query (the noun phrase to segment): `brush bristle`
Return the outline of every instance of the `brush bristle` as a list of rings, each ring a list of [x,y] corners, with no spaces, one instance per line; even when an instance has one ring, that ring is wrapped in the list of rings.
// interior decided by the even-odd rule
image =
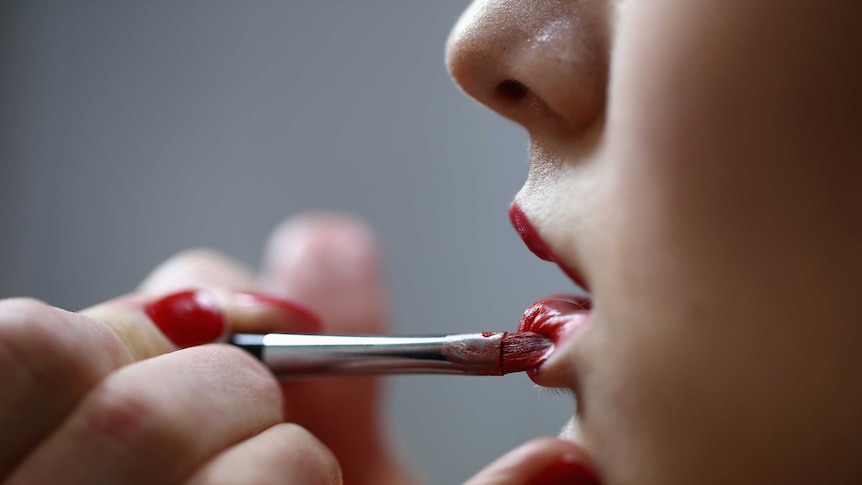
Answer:
[[[535,368],[542,364],[548,356],[553,346],[553,342],[546,337],[534,332],[526,332],[522,333],[507,333],[502,340],[501,349],[501,364],[502,374],[524,371]]]

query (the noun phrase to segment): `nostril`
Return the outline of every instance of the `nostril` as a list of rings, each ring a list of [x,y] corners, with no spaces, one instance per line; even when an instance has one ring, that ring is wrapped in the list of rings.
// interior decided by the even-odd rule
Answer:
[[[500,83],[497,87],[497,93],[499,97],[508,102],[515,102],[520,100],[527,96],[529,89],[525,84],[513,79],[509,79]]]

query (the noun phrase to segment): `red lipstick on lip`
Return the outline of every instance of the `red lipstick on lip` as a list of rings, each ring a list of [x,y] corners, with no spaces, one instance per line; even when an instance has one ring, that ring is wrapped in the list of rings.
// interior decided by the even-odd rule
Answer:
[[[557,264],[567,276],[575,282],[580,287],[587,291],[589,290],[582,276],[569,267],[558,258],[544,240],[539,235],[523,211],[518,205],[513,203],[510,207],[509,212],[509,216],[512,224],[530,251],[541,259]]]
[[[524,213],[517,204],[511,204],[509,211],[509,215],[511,223],[530,251],[540,259],[551,262],[556,262],[553,253],[544,241],[539,236],[537,232],[531,224]]]
[[[519,324],[518,332],[534,332],[549,338],[556,343],[560,342],[564,337],[584,324],[591,309],[591,302],[589,298],[572,295],[557,295],[536,302],[526,309]]]
[[[557,295],[536,302],[526,309],[519,324],[518,332],[534,332],[549,338],[557,348],[587,323],[590,316],[591,302],[588,298],[571,295]],[[527,371],[528,376],[535,382],[539,383],[538,379],[541,367],[537,367]]]

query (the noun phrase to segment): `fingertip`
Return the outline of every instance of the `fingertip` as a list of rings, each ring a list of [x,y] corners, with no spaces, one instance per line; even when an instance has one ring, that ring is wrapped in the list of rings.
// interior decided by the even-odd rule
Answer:
[[[532,440],[507,453],[493,462],[465,483],[465,485],[535,485],[542,484],[599,485],[599,481],[590,459],[581,447],[571,442],[549,437],[545,437]]]
[[[319,212],[300,215],[284,221],[275,229],[266,246],[263,261],[263,286],[274,294],[283,295],[301,302],[321,316],[329,332],[379,332],[385,317],[385,301],[383,285],[383,273],[378,242],[374,233],[366,224],[355,217],[336,213]]]
[[[343,483],[340,467],[335,457],[328,448],[304,428],[292,423],[279,423],[219,454],[203,467],[189,480],[188,485],[255,484],[288,483],[300,483],[312,485],[338,485]]]
[[[116,335],[132,355],[134,362],[178,349],[225,341],[231,333],[264,333],[279,332],[302,333],[318,333],[321,327],[320,320],[313,312],[295,302],[255,292],[238,292],[198,288],[188,288],[166,294],[154,295],[137,293],[120,297],[84,310],[80,313],[99,321]]]
[[[368,275],[377,273],[379,268],[379,253],[377,237],[370,227],[359,218],[347,214],[331,212],[309,212],[292,217],[279,224],[268,239],[264,252],[263,265],[265,276],[269,277],[275,285],[284,284],[284,278],[292,276],[298,267],[304,267],[304,262],[311,261],[316,267],[327,270],[332,273],[339,271],[341,277],[350,277],[354,275]]]
[[[269,333],[273,332],[312,333],[319,332],[321,327],[319,318],[304,306],[292,301],[256,292],[229,292],[200,289],[187,289],[161,297],[144,305],[143,310],[157,328],[178,348],[185,348],[204,344],[225,341],[229,333]]]
[[[194,248],[180,252],[157,266],[150,273],[139,286],[139,291],[146,293],[161,294],[197,287],[228,288],[234,289],[252,287],[254,283],[253,272],[241,263],[215,250],[204,248]]]
[[[225,336],[228,326],[225,312],[213,294],[204,290],[185,290],[165,296],[146,305],[143,310],[164,336],[179,348],[185,348],[215,342]]]

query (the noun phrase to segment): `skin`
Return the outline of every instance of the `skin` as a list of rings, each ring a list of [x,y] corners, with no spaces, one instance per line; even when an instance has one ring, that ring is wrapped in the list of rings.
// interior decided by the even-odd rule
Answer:
[[[535,441],[496,462],[469,483],[521,484],[537,473],[529,467],[553,454],[575,456],[594,467],[607,485],[862,483],[862,414],[862,334],[856,302],[862,289],[862,143],[862,64],[861,9],[855,1],[644,1],[552,0],[533,2],[475,1],[455,27],[448,44],[448,64],[454,79],[469,95],[528,130],[532,144],[530,175],[515,200],[563,264],[583,274],[594,300],[589,324],[563,343],[541,372],[540,384],[569,389],[577,399],[577,433],[565,433],[576,445],[554,440]]]
[[[447,49],[451,74],[469,95],[528,129],[532,144],[530,176],[515,199],[560,260],[583,275],[594,298],[590,323],[562,343],[540,372],[541,384],[570,390],[579,403],[567,440],[540,438],[515,449],[472,478],[470,484],[523,484],[563,460],[594,468],[606,485],[862,483],[858,452],[862,447],[862,335],[856,301],[862,289],[862,193],[860,32],[858,2],[702,0],[474,2],[454,30]],[[245,318],[232,307],[231,292],[256,288],[300,301],[320,313],[326,332],[374,333],[385,329],[385,305],[374,237],[358,222],[329,214],[286,222],[272,237],[259,274],[211,252],[186,252],[158,267],[135,295],[72,314],[33,300],[0,300],[0,366],[7,371],[0,383],[0,479],[5,483],[295,483],[403,484],[412,481],[388,451],[377,413],[377,382],[371,379],[282,386],[248,355],[220,344],[176,350],[141,311],[146,300],[191,286],[208,288],[219,295],[234,331],[290,331],[298,322],[276,320],[262,309]]]

